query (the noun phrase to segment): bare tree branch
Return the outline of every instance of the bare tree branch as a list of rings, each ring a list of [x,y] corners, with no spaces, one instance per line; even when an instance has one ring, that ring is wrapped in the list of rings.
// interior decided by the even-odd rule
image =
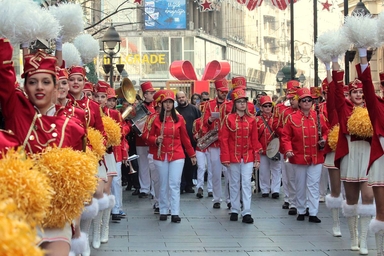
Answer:
[[[121,11],[125,10],[142,8],[144,7],[128,7],[118,10],[116,10],[97,22],[83,29],[86,30],[90,29],[101,23],[105,20],[116,14]]]

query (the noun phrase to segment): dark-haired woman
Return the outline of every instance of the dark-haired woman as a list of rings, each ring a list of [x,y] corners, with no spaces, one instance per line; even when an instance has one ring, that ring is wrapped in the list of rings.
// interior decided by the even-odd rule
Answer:
[[[237,89],[232,92],[233,107],[231,113],[224,117],[219,135],[220,147],[220,159],[222,164],[228,168],[229,180],[229,187],[231,206],[231,212],[230,221],[238,221],[238,214],[242,213],[242,223],[252,224],[254,220],[251,216],[251,205],[252,187],[251,182],[253,167],[258,168],[260,161],[259,151],[261,151],[262,147],[258,139],[258,130],[255,116],[249,113],[247,105],[248,103],[245,91],[242,89]],[[242,198],[243,204],[243,209],[241,212],[241,207],[240,198]]]
[[[193,105],[197,107],[199,107],[199,106],[201,102],[201,95],[196,93],[194,93],[191,97],[190,103]]]
[[[26,55],[24,61],[24,72],[21,76],[25,79],[24,88],[24,92],[19,89],[15,89],[16,77],[12,61],[12,55],[13,49],[7,39],[0,39],[0,79],[1,83],[0,98],[1,106],[6,122],[6,128],[15,131],[15,135],[28,153],[39,153],[49,146],[66,147],[71,147],[76,150],[83,150],[83,140],[85,133],[85,129],[65,114],[63,109],[56,110],[56,106],[52,103],[56,100],[54,97],[57,89],[56,80],[56,58],[40,51],[32,55]],[[47,251],[46,255],[57,256],[68,255],[70,248],[70,241],[72,234],[70,223],[67,223],[64,228],[53,228],[45,229],[38,244]]]
[[[154,163],[159,173],[159,184],[160,188],[159,195],[160,221],[165,221],[169,212],[169,202],[171,209],[171,221],[178,224],[181,220],[179,216],[180,200],[180,187],[182,171],[185,157],[183,147],[191,159],[192,164],[196,165],[196,158],[195,153],[189,139],[186,129],[185,122],[182,116],[176,113],[174,106],[174,93],[169,90],[165,90],[161,101],[162,105],[160,113],[155,119],[151,128],[148,140],[150,144],[155,145],[160,148],[154,156]]]

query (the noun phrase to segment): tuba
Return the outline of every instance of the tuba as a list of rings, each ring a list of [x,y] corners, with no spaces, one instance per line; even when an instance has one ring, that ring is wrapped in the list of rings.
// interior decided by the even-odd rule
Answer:
[[[116,94],[120,97],[118,98],[125,98],[130,105],[131,103],[131,105],[127,107],[127,108],[122,114],[122,118],[125,119],[130,116],[131,112],[136,108],[132,105],[135,103],[136,99],[136,92],[132,83],[129,78],[124,78],[122,82],[122,83],[121,87],[116,90]]]

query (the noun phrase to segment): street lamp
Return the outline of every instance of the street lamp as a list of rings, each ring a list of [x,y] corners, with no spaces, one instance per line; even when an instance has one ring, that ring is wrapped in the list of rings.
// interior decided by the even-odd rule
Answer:
[[[116,55],[120,50],[121,39],[118,33],[114,27],[112,23],[111,25],[106,32],[101,40],[103,44],[102,45],[102,50],[109,56],[110,62],[109,64],[104,64],[103,66],[104,70],[106,73],[110,73],[110,84],[111,88],[114,88],[113,83],[113,61],[114,55]],[[124,65],[122,67],[120,66],[116,66],[118,67],[120,73],[123,69]],[[116,46],[118,46],[117,50],[115,51]]]
[[[303,85],[306,79],[306,78],[303,74],[303,73],[298,77],[300,78],[298,78],[300,83]]]
[[[276,76],[276,81],[280,83],[280,96],[282,96],[282,90],[283,92],[282,85],[283,81],[285,78],[285,76],[282,70],[279,70]]]

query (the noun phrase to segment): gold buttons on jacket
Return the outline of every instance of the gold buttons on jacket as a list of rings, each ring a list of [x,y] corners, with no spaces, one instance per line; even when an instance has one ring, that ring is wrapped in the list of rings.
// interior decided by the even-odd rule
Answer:
[[[58,135],[55,131],[53,134],[52,132],[52,137],[56,138]]]
[[[34,135],[30,135],[29,138],[29,140],[33,141],[35,139]]]

